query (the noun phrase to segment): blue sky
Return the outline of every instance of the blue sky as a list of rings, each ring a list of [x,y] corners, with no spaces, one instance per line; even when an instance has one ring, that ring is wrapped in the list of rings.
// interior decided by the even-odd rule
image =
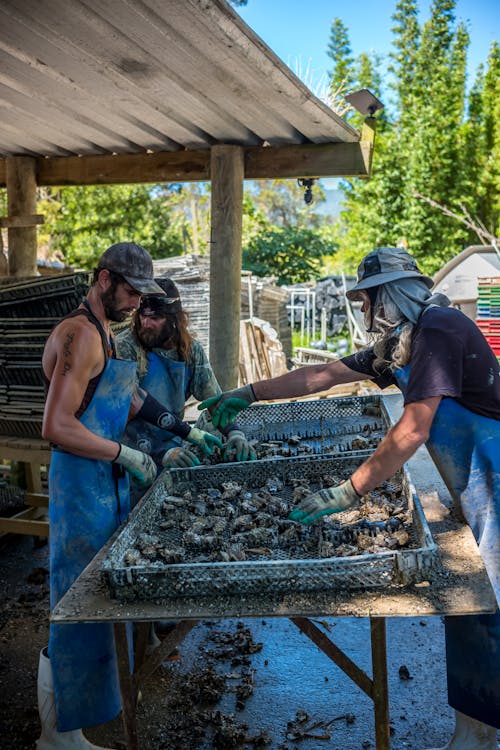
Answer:
[[[353,55],[373,51],[385,55],[389,52],[393,36],[390,29],[393,24],[391,19],[397,0],[345,0],[341,2],[333,0],[248,0],[248,5],[236,9],[243,19],[289,67],[296,72],[309,70],[308,85],[316,92],[310,81],[318,85],[332,66],[326,54],[331,21],[336,17],[340,18],[348,29]],[[500,41],[500,0],[457,0],[455,12],[456,19],[467,23],[471,40],[468,53],[468,64],[469,86],[473,81],[478,65],[486,62],[491,41]],[[430,0],[419,0],[419,19],[422,24],[429,16]]]

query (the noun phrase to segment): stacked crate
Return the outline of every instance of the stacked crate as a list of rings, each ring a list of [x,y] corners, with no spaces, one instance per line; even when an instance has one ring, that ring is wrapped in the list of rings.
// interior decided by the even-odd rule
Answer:
[[[487,277],[478,279],[477,317],[475,321],[485,337],[498,360],[500,361],[500,277]]]
[[[90,275],[87,271],[50,277],[42,277],[26,281],[6,284],[0,286],[0,435],[28,438],[40,438],[45,397],[42,363],[43,348],[50,332],[59,319],[77,307],[85,296],[90,282]]]

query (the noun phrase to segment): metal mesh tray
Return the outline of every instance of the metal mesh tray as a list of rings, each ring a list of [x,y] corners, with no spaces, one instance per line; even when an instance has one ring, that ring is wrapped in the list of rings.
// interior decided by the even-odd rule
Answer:
[[[137,507],[129,522],[118,535],[103,563],[102,570],[112,597],[125,601],[158,601],[184,596],[243,595],[320,590],[353,589],[403,584],[428,578],[436,564],[436,548],[407,471],[401,471],[394,477],[400,488],[401,500],[406,505],[411,521],[412,547],[347,557],[313,558],[281,558],[273,553],[273,558],[262,555],[261,559],[236,562],[186,562],[170,564],[156,561],[138,565],[127,565],[124,561],[125,554],[133,547],[139,533],[157,533],[161,519],[161,507],[167,495],[180,494],[188,490],[196,494],[231,480],[250,488],[260,487],[270,478],[277,478],[286,485],[293,479],[302,478],[308,480],[312,490],[320,475],[333,474],[339,479],[348,478],[365,457],[339,457],[327,456],[264,460],[256,462],[164,471]],[[165,532],[161,542],[167,546],[175,545],[182,533],[174,528]],[[340,534],[353,534],[357,531],[340,526],[335,531]]]
[[[339,453],[376,448],[390,427],[390,420],[380,395],[328,398],[315,400],[253,405],[240,413],[237,418],[237,422],[249,439],[257,441],[258,456],[263,457],[262,443],[267,444],[267,456],[295,456],[307,454]],[[295,436],[300,436],[300,440],[296,441]]]

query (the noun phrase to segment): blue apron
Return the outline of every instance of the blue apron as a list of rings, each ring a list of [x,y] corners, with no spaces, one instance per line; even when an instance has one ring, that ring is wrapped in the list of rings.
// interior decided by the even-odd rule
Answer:
[[[147,355],[148,363],[147,372],[140,381],[140,386],[182,420],[183,418],[187,391],[190,375],[190,371],[185,362],[167,359],[149,351]],[[180,445],[182,441],[179,437],[168,431],[150,424],[141,419],[135,418],[128,423],[126,431],[126,441],[128,445],[148,453],[154,457],[159,453],[163,454],[169,448]]]
[[[49,475],[50,563],[50,604],[52,609],[78,576],[129,514],[129,478],[119,465],[81,457],[55,449],[52,453]],[[49,655],[53,672],[58,730],[63,732],[92,726],[112,720],[120,713],[121,703],[112,624],[50,624]],[[133,391],[136,362],[108,359],[90,403],[80,418],[81,423],[94,433],[107,439],[119,441],[125,428]]]
[[[452,398],[443,397],[434,418],[426,446],[453,498],[458,504],[475,537],[498,602],[500,601],[500,422],[471,412]],[[489,615],[445,617],[448,688],[449,703],[455,709],[479,721],[500,729],[500,611]],[[408,365],[394,373],[399,387],[404,394],[408,384],[410,369]]]

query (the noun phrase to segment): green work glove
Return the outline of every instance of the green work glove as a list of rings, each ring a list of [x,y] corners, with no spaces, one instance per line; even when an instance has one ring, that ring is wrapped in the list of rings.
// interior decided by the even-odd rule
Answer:
[[[151,456],[143,452],[131,448],[123,444],[119,444],[119,450],[117,455],[113,462],[120,464],[125,468],[141,487],[147,488],[154,482],[157,472],[157,468],[155,463]]]
[[[223,430],[233,423],[238,413],[257,400],[251,384],[248,384],[239,388],[224,392],[219,396],[215,396],[205,400],[198,407],[199,411],[206,408],[210,410],[212,422],[215,427]]]
[[[321,490],[306,497],[300,504],[300,505],[289,514],[290,519],[307,525],[326,515],[343,511],[353,505],[360,497],[354,488],[350,479],[335,487]]]
[[[189,450],[178,447],[174,447],[166,451],[162,459],[162,465],[166,468],[189,468],[193,466],[200,465],[200,461],[196,455]]]
[[[236,461],[241,461],[256,460],[256,453],[249,443],[244,432],[237,429],[229,431],[227,440],[224,446],[223,452],[223,456],[226,460],[230,460],[231,454],[234,454]]]
[[[222,449],[222,443],[220,439],[214,435],[195,427],[190,430],[190,431],[186,438],[187,441],[199,447],[209,456],[213,451],[214,445]]]

